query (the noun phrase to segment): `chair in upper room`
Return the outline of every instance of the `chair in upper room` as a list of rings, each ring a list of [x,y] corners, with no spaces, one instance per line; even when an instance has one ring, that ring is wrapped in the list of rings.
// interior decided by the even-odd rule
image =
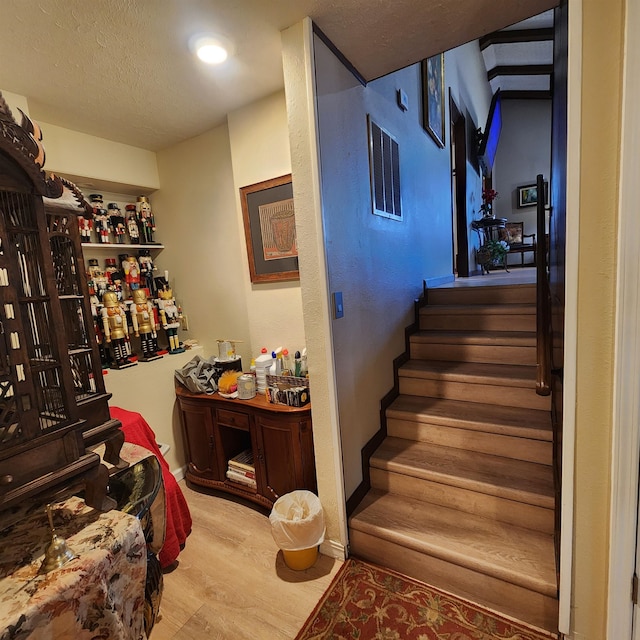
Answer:
[[[524,257],[527,252],[533,253],[533,264],[535,264],[536,258],[536,234],[524,234],[524,226],[523,222],[506,222],[504,228],[499,230],[500,239],[505,240],[509,245],[509,254],[520,254],[521,260],[521,266],[525,266]]]

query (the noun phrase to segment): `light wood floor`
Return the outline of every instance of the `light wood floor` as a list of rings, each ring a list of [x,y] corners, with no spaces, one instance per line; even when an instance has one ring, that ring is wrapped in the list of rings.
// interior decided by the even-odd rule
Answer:
[[[164,576],[164,593],[161,606],[161,616],[150,636],[151,640],[230,640],[282,640],[294,638],[341,565],[340,561],[321,555],[313,568],[303,571],[295,571],[288,569],[272,537],[270,523],[264,512],[225,496],[205,493],[189,488],[183,480],[180,485],[189,504],[193,521],[193,529],[180,556],[177,568]]]
[[[514,285],[517,284],[534,284],[536,281],[536,271],[535,267],[513,267],[509,266],[509,272],[499,269],[492,271],[488,274],[473,276],[465,278],[456,278],[454,282],[445,284],[437,288],[465,287]]]

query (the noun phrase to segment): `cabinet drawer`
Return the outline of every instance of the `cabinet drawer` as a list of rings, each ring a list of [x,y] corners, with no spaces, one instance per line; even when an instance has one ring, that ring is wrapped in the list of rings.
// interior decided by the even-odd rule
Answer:
[[[247,414],[221,409],[216,409],[216,417],[218,424],[224,425],[249,431],[249,417]]]

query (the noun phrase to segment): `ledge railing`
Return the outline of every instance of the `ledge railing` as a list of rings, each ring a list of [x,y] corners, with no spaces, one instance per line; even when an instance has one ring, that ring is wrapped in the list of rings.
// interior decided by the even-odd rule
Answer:
[[[536,391],[538,395],[549,395],[551,388],[551,306],[548,263],[549,259],[549,251],[546,231],[545,188],[543,174],[538,174],[537,179],[537,234],[538,244],[536,254],[536,324],[537,368]]]

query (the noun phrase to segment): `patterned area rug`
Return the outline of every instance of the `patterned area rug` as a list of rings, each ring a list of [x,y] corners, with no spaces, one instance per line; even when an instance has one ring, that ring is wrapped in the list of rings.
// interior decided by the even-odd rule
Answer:
[[[295,640],[345,640],[349,639],[370,640],[551,640],[557,636],[505,618],[493,612],[397,573],[350,558],[339,571]]]

